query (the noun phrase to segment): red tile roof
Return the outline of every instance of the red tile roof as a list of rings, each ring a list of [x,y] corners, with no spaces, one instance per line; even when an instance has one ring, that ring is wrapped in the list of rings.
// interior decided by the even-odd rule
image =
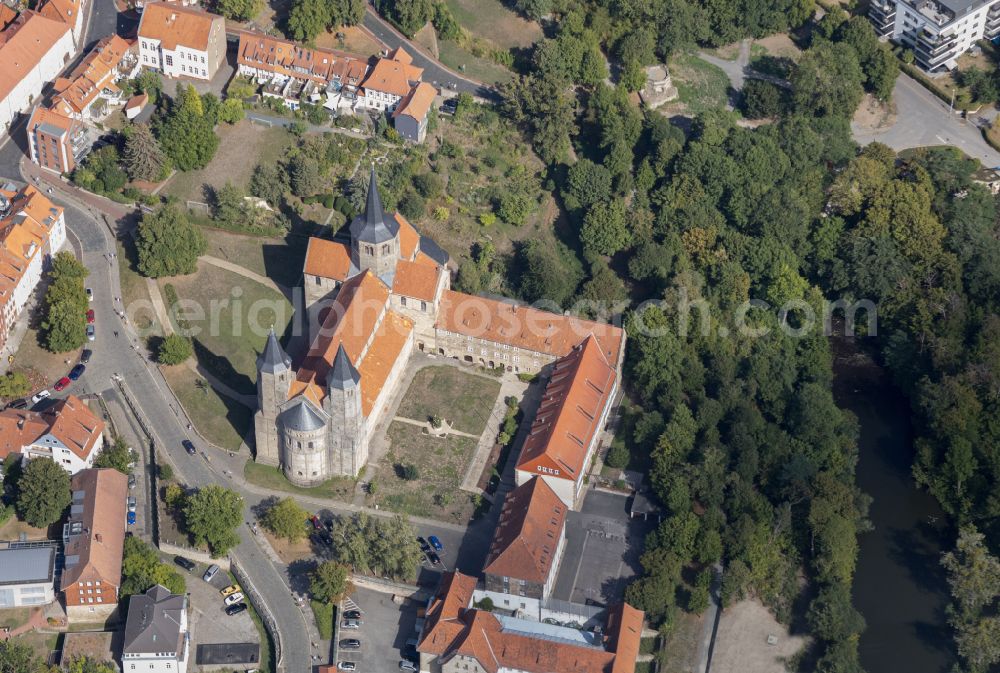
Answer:
[[[72,585],[82,580],[91,581],[99,580],[120,587],[125,527],[125,502],[128,491],[126,476],[113,468],[82,470],[72,477],[71,488],[74,493],[82,491],[82,499],[74,498],[73,505],[82,505],[82,512],[74,514],[71,506],[70,520],[83,522],[82,532],[71,537],[65,548],[66,564],[61,583],[68,600],[73,594]],[[79,561],[71,565],[69,561],[74,555]],[[112,598],[105,595],[105,603],[112,602]]]
[[[399,104],[393,114],[393,118],[403,115],[409,116],[419,121],[423,120],[426,116],[438,92],[430,83],[421,82],[417,86],[413,87],[405,98]]]
[[[594,337],[590,337],[566,356],[556,361],[528,437],[525,441],[517,466],[518,470],[536,474],[543,473],[575,481],[583,471],[587,450],[593,438],[600,430],[599,424],[616,378],[615,369],[602,354]]]
[[[102,90],[107,88],[117,92],[117,87],[114,83],[116,70],[134,45],[116,35],[111,35],[102,39],[71,74],[69,78],[61,78],[55,83],[58,94],[53,101],[53,107],[69,108],[61,110],[65,115],[71,112],[81,113],[95,100]]]
[[[0,69],[0,101],[6,99],[14,89],[39,63],[44,56],[65,36],[70,32],[70,28],[66,23],[48,18],[30,10],[25,10],[0,35],[0,61],[3,65]]]
[[[309,79],[323,84],[337,76],[343,80],[345,75],[356,71],[359,66],[367,71],[365,59],[343,52],[326,49],[311,49],[289,41],[254,32],[239,32],[240,40],[237,55],[237,64],[298,79]]]
[[[502,510],[484,566],[484,573],[499,576],[512,577],[545,584],[553,567],[554,556],[562,536],[566,517],[566,506],[542,478],[535,477],[510,492],[504,500]]]
[[[393,279],[392,293],[427,301],[433,301],[436,297],[439,280],[444,270],[438,266],[431,266],[413,261],[404,260],[397,261],[395,275]]]
[[[101,436],[106,426],[80,399],[72,394],[42,412],[8,409],[0,412],[0,460],[12,453],[20,452],[23,447],[34,443],[45,435],[51,435],[84,461],[88,458]]]
[[[420,81],[423,70],[410,64],[412,59],[403,49],[397,49],[390,57],[378,59],[361,86],[370,90],[389,93],[401,97],[407,96],[413,85]]]
[[[224,22],[221,16],[190,7],[160,2],[154,2],[145,4],[138,31],[139,38],[158,40],[163,49],[175,50],[178,45],[201,51],[207,51],[214,21]]]
[[[303,273],[311,275],[343,281],[347,279],[350,273],[350,247],[344,243],[311,237],[308,243]]]
[[[37,9],[40,13],[48,18],[66,23],[72,25],[76,23],[78,15],[81,9],[81,5],[80,0],[48,0]]]

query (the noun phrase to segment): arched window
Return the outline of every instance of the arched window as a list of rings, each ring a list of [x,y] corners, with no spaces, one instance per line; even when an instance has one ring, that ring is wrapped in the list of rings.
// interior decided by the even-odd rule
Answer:
[[[383,244],[382,249],[382,254],[386,255],[391,253],[391,246],[388,244]]]

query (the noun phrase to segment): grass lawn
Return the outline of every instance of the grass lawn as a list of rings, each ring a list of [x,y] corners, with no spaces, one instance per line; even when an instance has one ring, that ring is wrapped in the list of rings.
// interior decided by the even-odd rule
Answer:
[[[0,629],[8,629],[13,630],[28,622],[32,608],[24,607],[18,608],[6,608],[0,612]]]
[[[25,373],[32,385],[32,391],[49,386],[65,374],[79,358],[80,353],[85,346],[75,350],[60,354],[52,353],[44,349],[40,342],[41,334],[34,326],[34,316],[29,322],[29,326],[22,339],[15,355],[13,370]]]
[[[26,540],[43,540],[47,538],[47,529],[43,528],[35,528],[20,520],[13,514],[0,528],[0,540],[17,540],[23,532],[26,536]]]
[[[476,440],[459,436],[433,437],[425,433],[419,427],[394,421],[389,427],[386,438],[390,444],[390,449],[378,465],[376,493],[372,497],[373,503],[393,511],[443,520],[466,521],[472,516],[474,505],[469,493],[460,491],[459,487],[476,446]],[[396,467],[404,464],[417,466],[418,478],[411,481],[401,479]]]
[[[660,664],[659,673],[684,673],[693,670],[697,667],[696,657],[701,636],[704,617],[683,612],[678,612],[675,623],[671,628],[668,635],[661,639],[663,645],[658,657]]]
[[[478,435],[482,433],[500,389],[500,383],[496,380],[468,373],[454,367],[440,366],[421,369],[415,376],[397,411],[397,416],[425,422],[435,415],[442,417],[456,430]]]
[[[241,187],[247,186],[255,166],[260,163],[273,163],[280,159],[294,143],[294,137],[282,128],[265,128],[244,120],[234,125],[221,124],[216,128],[221,142],[211,162],[203,169],[186,172],[178,172],[161,192],[185,200],[207,202],[204,185],[216,188],[222,187],[227,181]]]
[[[728,101],[729,80],[722,69],[705,61],[690,53],[680,53],[673,58],[670,65],[670,71],[679,94],[678,102],[669,107],[681,109],[685,114],[696,115],[708,110],[724,108]]]
[[[150,304],[150,299],[146,279],[140,275],[134,266],[134,251],[127,249],[120,241],[116,244],[119,260],[119,277],[123,301],[127,315],[131,323],[143,334],[151,334],[162,335],[163,331]],[[127,241],[131,249],[132,240]]]
[[[253,272],[270,278],[280,285],[291,287],[300,283],[308,238],[302,235],[290,234],[284,239],[244,235],[213,228],[204,228],[203,232],[207,240],[206,254],[235,263]]]
[[[334,625],[334,606],[330,604],[321,602],[316,600],[311,600],[310,605],[313,612],[319,634],[322,639],[329,640],[333,639]]]
[[[190,310],[186,311],[199,363],[233,389],[242,393],[251,394],[255,392],[257,354],[263,350],[269,328],[273,325],[275,332],[282,335],[292,316],[292,307],[282,295],[261,284],[220,268],[201,262],[195,274],[160,281],[161,292],[169,281],[173,285],[180,299],[192,301],[201,309],[201,319],[194,319]],[[165,303],[169,296],[163,291]],[[178,316],[173,317],[176,326]]]
[[[506,83],[514,77],[512,72],[488,59],[475,56],[452,41],[442,39],[439,43],[439,60],[453,70],[476,80],[489,84],[497,84]],[[439,85],[445,84],[439,81]]]
[[[354,492],[355,480],[345,477],[335,477],[330,479],[318,486],[307,488],[297,486],[288,481],[278,468],[256,463],[249,459],[244,466],[244,476],[247,481],[256,485],[272,490],[276,490],[319,498],[329,498],[343,500],[349,500]]]
[[[527,47],[544,37],[541,26],[536,22],[525,19],[509,9],[498,0],[445,0],[447,6],[458,23],[472,34],[487,39],[499,47],[506,49],[513,47]]]
[[[345,51],[363,57],[367,57],[380,52],[383,48],[381,44],[367,33],[356,26],[344,26],[335,31],[322,33],[315,39],[316,47]],[[336,37],[336,33],[341,33],[345,36],[342,40]]]
[[[200,434],[214,444],[222,448],[233,451],[239,450],[244,436],[250,431],[252,424],[252,410],[240,403],[219,394],[209,386],[199,387],[196,382],[201,378],[183,364],[178,366],[161,368],[165,378]]]
[[[46,633],[34,631],[17,636],[18,641],[29,646],[33,651],[35,656],[42,659],[44,661],[48,661],[51,654],[57,647],[61,633]],[[5,668],[4,671],[11,670],[15,670]]]

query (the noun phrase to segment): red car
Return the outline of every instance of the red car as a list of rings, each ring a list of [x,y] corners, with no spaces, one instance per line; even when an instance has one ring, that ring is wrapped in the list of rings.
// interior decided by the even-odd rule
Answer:
[[[95,321],[95,313],[93,309],[89,309],[86,314],[87,322],[89,324],[93,324]]]
[[[63,377],[57,381],[54,386],[54,391],[61,392],[71,384],[71,380],[67,377]]]

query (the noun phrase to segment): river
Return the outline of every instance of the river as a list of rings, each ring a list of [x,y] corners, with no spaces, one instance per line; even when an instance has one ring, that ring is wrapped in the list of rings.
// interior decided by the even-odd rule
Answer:
[[[939,559],[948,536],[948,523],[934,498],[915,487],[911,474],[913,443],[908,402],[875,364],[865,356],[843,352],[850,347],[842,342],[834,346],[837,352],[834,389],[837,403],[857,415],[860,425],[860,458],[857,475],[858,486],[874,499],[869,514],[875,529],[859,537],[860,547],[853,592],[855,604],[868,624],[859,644],[861,664],[868,673],[946,673],[952,665],[951,634],[943,615],[949,597]]]

